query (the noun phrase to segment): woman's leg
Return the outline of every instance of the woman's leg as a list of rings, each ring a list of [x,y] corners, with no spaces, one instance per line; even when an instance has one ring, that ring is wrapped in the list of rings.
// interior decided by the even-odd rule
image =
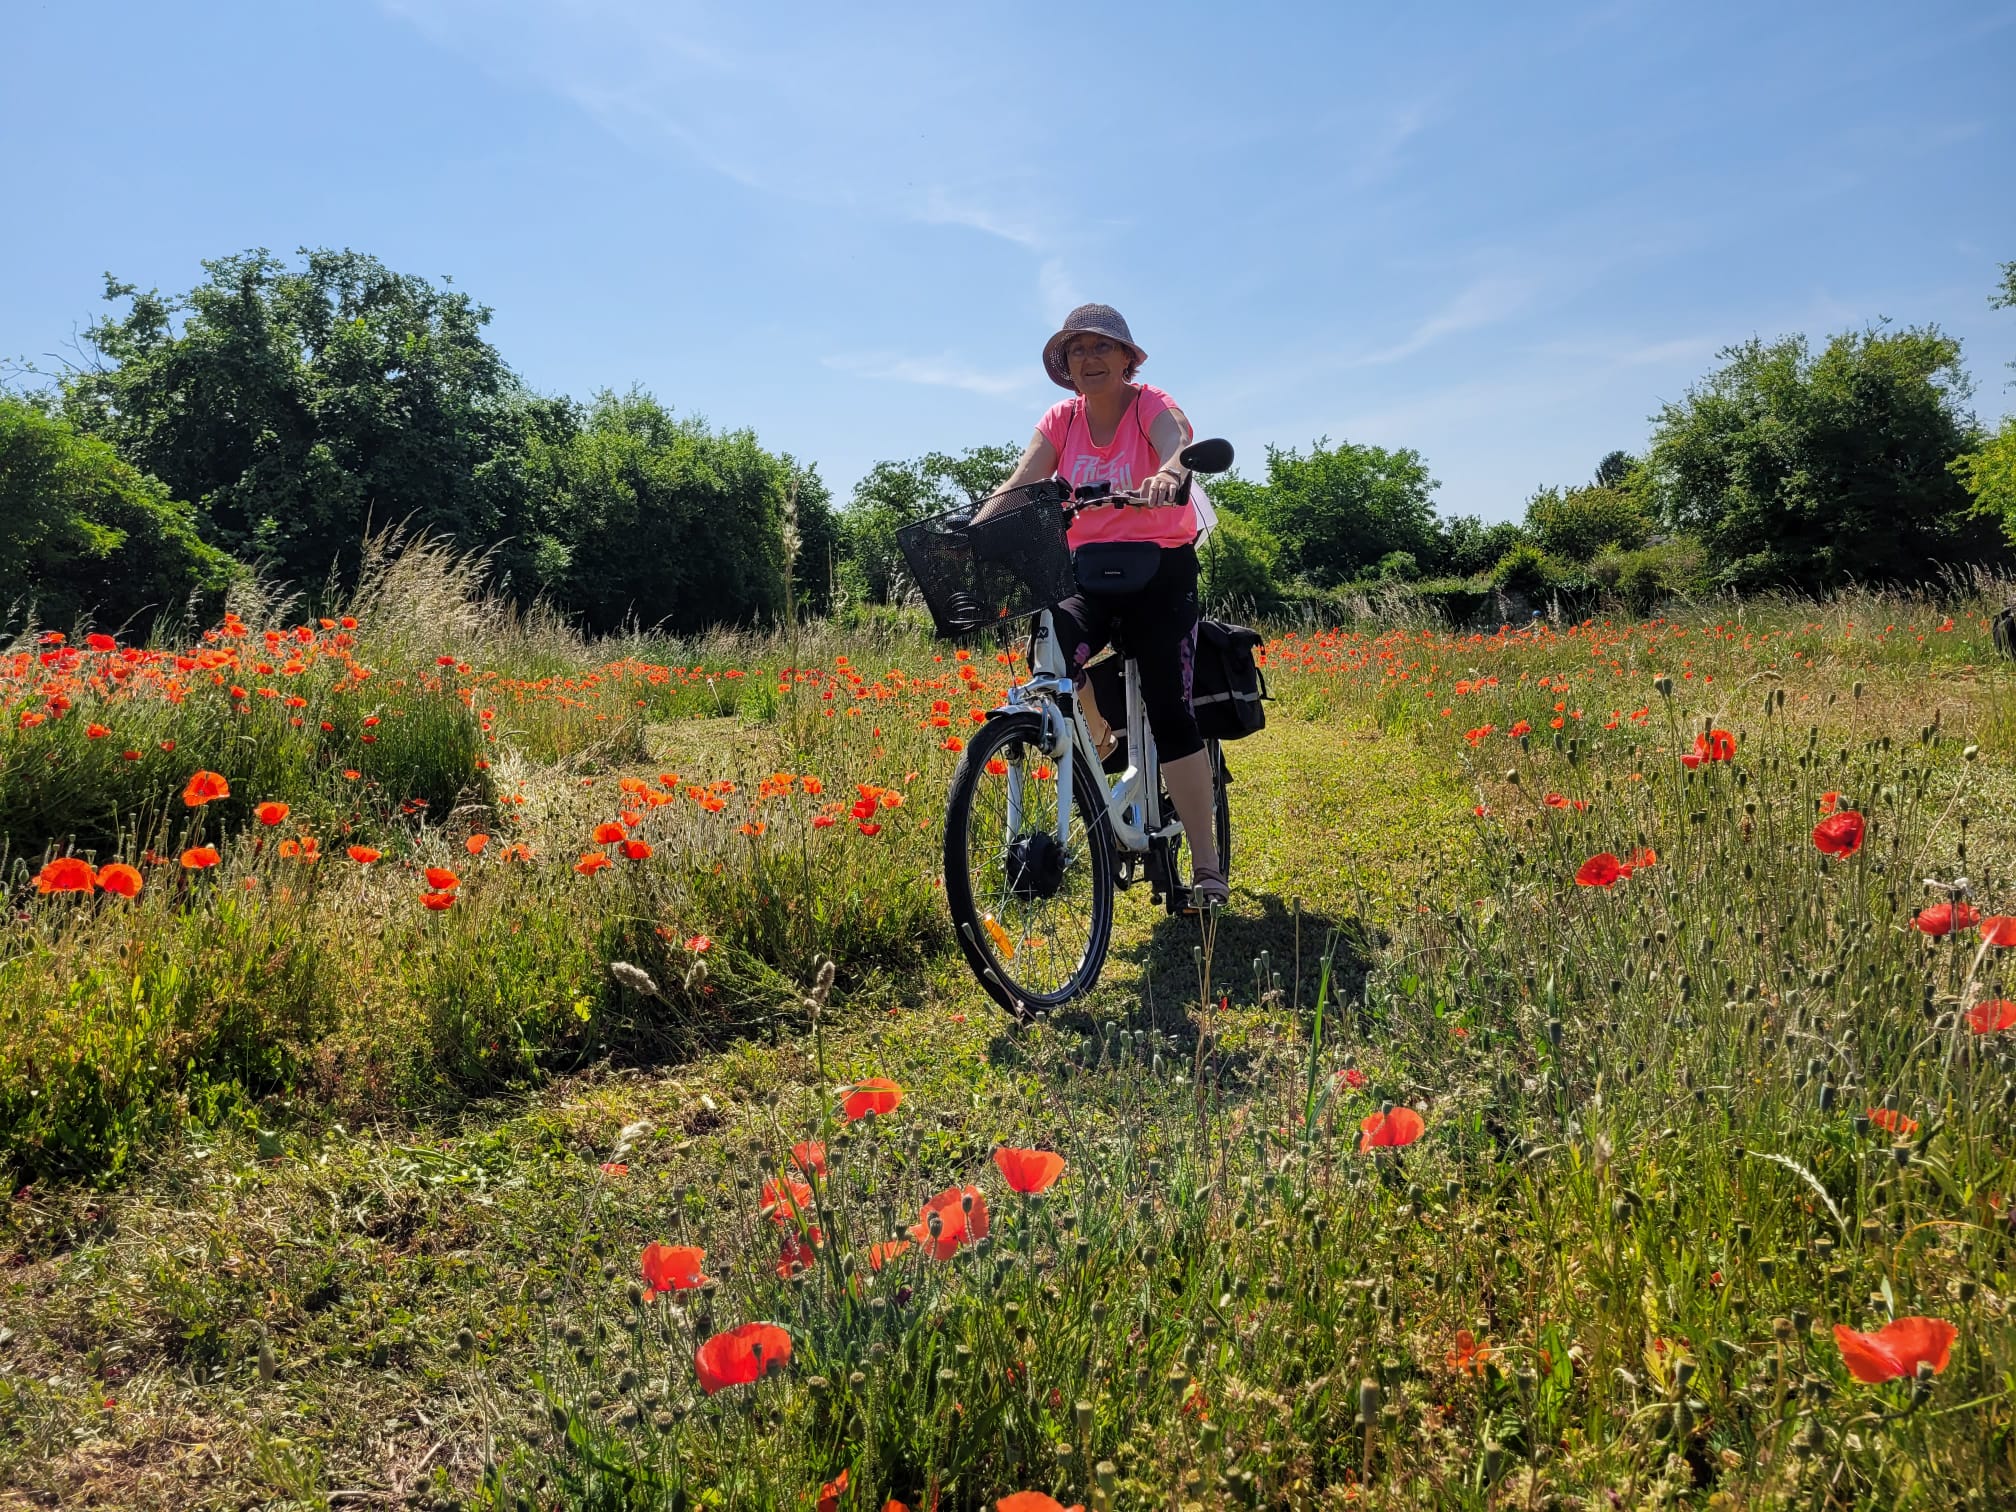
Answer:
[[[1191,848],[1193,880],[1198,902],[1216,905],[1230,897],[1215,843],[1215,776],[1190,703],[1198,613],[1196,556],[1192,548],[1165,549],[1162,569],[1127,611],[1128,640],[1137,660],[1143,699],[1161,760],[1161,772]]]

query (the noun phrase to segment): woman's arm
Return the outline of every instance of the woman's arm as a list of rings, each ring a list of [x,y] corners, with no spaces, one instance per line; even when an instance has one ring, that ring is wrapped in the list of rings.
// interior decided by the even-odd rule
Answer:
[[[1140,489],[1145,501],[1153,506],[1173,503],[1186,475],[1178,460],[1179,455],[1192,438],[1192,430],[1184,414],[1172,405],[1155,416],[1149,427],[1149,440],[1162,461],[1162,470],[1143,482]]]
[[[1000,486],[995,496],[984,503],[974,517],[976,523],[1000,512],[1005,502],[999,496],[1010,490],[1037,482],[1054,474],[1058,458],[1054,445],[1038,430],[1034,434],[1012,473]]]

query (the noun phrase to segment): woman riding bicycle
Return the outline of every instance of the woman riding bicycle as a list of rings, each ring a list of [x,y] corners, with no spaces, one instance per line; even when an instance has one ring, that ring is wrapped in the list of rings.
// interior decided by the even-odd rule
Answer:
[[[1188,421],[1164,391],[1132,381],[1146,357],[1117,310],[1089,303],[1074,310],[1043,348],[1043,367],[1054,382],[1076,394],[1045,412],[1004,491],[1056,476],[1075,488],[1104,483],[1116,492],[1136,492],[1148,506],[1083,510],[1070,523],[1071,548],[1107,541],[1146,541],[1161,547],[1159,567],[1142,588],[1124,595],[1072,595],[1052,610],[1057,634],[1067,655],[1089,725],[1104,754],[1114,739],[1095,702],[1083,668],[1108,642],[1117,621],[1138,664],[1141,694],[1167,786],[1192,853],[1192,897],[1203,906],[1221,906],[1230,899],[1213,831],[1214,778],[1190,702],[1199,612],[1196,512],[1182,489],[1188,478],[1177,458],[1193,436]]]

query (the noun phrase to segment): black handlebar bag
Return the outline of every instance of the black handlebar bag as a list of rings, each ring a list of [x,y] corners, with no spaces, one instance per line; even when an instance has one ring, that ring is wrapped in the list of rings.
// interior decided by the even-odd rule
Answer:
[[[1163,547],[1152,541],[1110,541],[1087,543],[1072,552],[1074,575],[1080,590],[1089,595],[1104,597],[1116,597],[1134,594],[1144,590],[1160,569]]]
[[[1237,740],[1262,730],[1265,724],[1264,701],[1269,697],[1264,676],[1253,655],[1264,639],[1257,630],[1200,617],[1193,669],[1192,705],[1201,736],[1221,741]]]

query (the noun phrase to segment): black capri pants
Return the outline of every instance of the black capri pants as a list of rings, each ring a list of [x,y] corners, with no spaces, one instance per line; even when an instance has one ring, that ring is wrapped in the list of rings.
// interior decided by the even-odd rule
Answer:
[[[1124,634],[1128,651],[1136,658],[1143,703],[1159,756],[1165,764],[1200,752],[1204,745],[1191,704],[1199,606],[1199,561],[1193,544],[1163,548],[1157,572],[1140,591],[1127,595],[1073,595],[1055,606],[1052,619],[1075,680],[1082,684],[1085,665],[1110,642],[1116,623]],[[1124,718],[1124,709],[1102,708],[1101,712],[1117,729]]]

